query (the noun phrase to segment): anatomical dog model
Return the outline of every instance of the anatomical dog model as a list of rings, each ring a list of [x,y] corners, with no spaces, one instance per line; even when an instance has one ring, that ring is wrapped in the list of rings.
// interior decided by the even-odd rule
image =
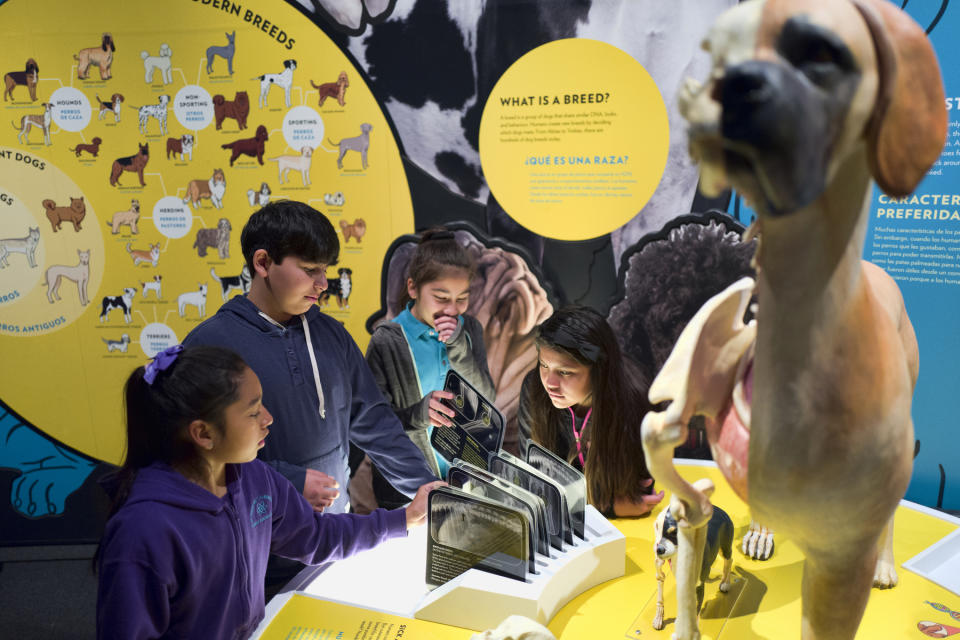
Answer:
[[[714,195],[732,184],[758,211],[757,283],[745,278],[708,301],[684,331],[650,391],[651,402],[672,401],[664,412],[647,414],[642,427],[647,461],[653,475],[680,498],[679,526],[702,527],[712,512],[707,496],[682,479],[671,465],[672,448],[684,440],[690,416],[704,414],[715,459],[734,489],[748,502],[754,518],[794,541],[806,556],[802,585],[802,638],[854,638],[873,583],[896,584],[892,550],[892,517],[911,475],[913,439],[910,405],[918,370],[917,343],[897,286],[880,268],[861,261],[872,177],[883,191],[898,198],[912,191],[941,152],[948,123],[937,60],[922,29],[887,0],[747,0],[720,17],[704,42],[713,60],[713,71],[703,87],[690,82],[680,96],[680,110],[688,121],[691,153],[701,166],[701,189]],[[753,294],[757,300],[757,319],[746,325],[741,320]]]

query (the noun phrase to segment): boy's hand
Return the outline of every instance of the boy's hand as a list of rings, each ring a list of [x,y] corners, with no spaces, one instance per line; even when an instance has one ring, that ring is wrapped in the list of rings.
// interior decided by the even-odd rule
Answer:
[[[442,402],[443,399],[450,400],[454,398],[453,392],[442,390],[437,390],[427,394],[429,408],[428,413],[430,424],[436,427],[452,427],[454,423],[449,419],[455,415],[455,411],[450,407]]]
[[[325,507],[331,506],[341,493],[338,490],[339,485],[333,477],[317,470],[307,468],[306,472],[303,495],[311,505],[315,511],[322,512]]]
[[[408,529],[421,525],[426,521],[427,511],[427,498],[429,493],[436,488],[448,485],[443,481],[439,480],[422,485],[418,490],[416,495],[411,503],[405,508],[406,514],[406,521]]]
[[[434,325],[438,335],[438,340],[445,343],[453,334],[456,330],[459,324],[459,319],[455,316],[440,315],[434,317]]]

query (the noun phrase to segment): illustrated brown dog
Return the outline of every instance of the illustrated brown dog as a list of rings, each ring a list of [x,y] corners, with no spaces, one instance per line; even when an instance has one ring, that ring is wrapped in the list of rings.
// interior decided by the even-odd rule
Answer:
[[[5,86],[4,97],[4,102],[9,98],[12,102],[13,98],[12,90],[19,85],[26,86],[32,103],[37,100],[36,89],[39,78],[38,75],[39,68],[35,60],[31,58],[26,61],[24,71],[10,71],[4,75],[4,82]]]
[[[325,83],[318,85],[311,80],[311,84],[319,93],[319,97],[318,106],[322,106],[327,98],[335,98],[341,107],[345,106],[345,90],[349,86],[348,77],[345,71],[341,71],[338,77],[337,81]]]
[[[179,155],[179,159],[183,161],[185,156],[192,161],[192,154],[194,143],[194,138],[192,134],[185,134],[178,138],[168,138],[166,142],[166,156],[169,161],[171,154],[175,156]]]
[[[112,67],[113,55],[116,49],[112,36],[108,33],[104,33],[99,47],[93,47],[82,49],[73,57],[78,62],[78,66],[77,70],[79,79],[87,79],[89,72],[89,67],[93,65],[98,67],[101,80],[106,80],[112,77]]]
[[[250,105],[248,95],[246,91],[237,91],[234,100],[228,102],[223,95],[218,94],[213,97],[215,125],[217,130],[221,130],[223,121],[227,118],[231,118],[235,119],[240,130],[247,128],[247,119],[250,109]]]
[[[120,177],[123,172],[132,172],[137,174],[140,181],[141,186],[145,186],[143,172],[149,159],[149,143],[139,144],[139,152],[135,155],[116,159],[113,163],[110,176],[110,182],[111,186],[118,186]]]
[[[80,198],[70,198],[71,203],[69,207],[58,206],[54,200],[50,199],[46,199],[42,201],[42,205],[46,210],[46,215],[51,223],[53,231],[56,232],[60,230],[61,225],[64,221],[73,223],[75,231],[79,232],[81,228],[80,222],[84,219],[86,211],[82,195]]]
[[[202,179],[191,180],[188,184],[186,190],[186,196],[183,200],[184,204],[192,204],[195,208],[199,208],[201,199],[206,198],[210,199],[215,208],[223,208],[222,200],[226,189],[226,185],[224,173],[222,169],[214,169],[211,179],[206,180]]]
[[[260,165],[264,165],[263,158],[266,142],[268,138],[268,133],[265,126],[259,125],[253,138],[241,139],[220,146],[225,149],[231,149],[230,166],[232,167],[235,160],[242,155],[251,156],[256,158]]]
[[[102,140],[100,137],[94,137],[90,144],[79,144],[74,148],[68,150],[75,152],[75,157],[80,157],[82,152],[89,152],[93,157],[97,157]]]
[[[358,244],[361,240],[366,231],[366,226],[365,221],[361,218],[356,218],[353,223],[349,223],[345,220],[340,220],[339,224],[344,238],[344,243],[347,243],[351,238],[355,238]]]
[[[682,480],[671,465],[673,447],[686,439],[688,421],[695,414],[705,415],[714,458],[757,520],[787,535],[805,554],[802,584],[802,636],[805,640],[854,638],[873,584],[892,587],[897,581],[892,550],[893,514],[910,481],[914,443],[910,404],[918,372],[918,345],[896,283],[878,267],[861,261],[872,178],[893,198],[910,194],[942,151],[947,129],[945,99],[937,61],[924,30],[892,3],[881,0],[766,0],[741,3],[720,17],[704,42],[715,65],[704,87],[689,81],[679,98],[680,113],[689,121],[690,150],[701,167],[700,189],[709,196],[733,185],[757,210],[757,282],[744,278],[707,302],[685,329],[649,392],[651,403],[672,401],[665,411],[648,413],[643,422],[643,440],[650,472],[683,501],[678,513],[691,530],[704,525],[712,510],[706,495]],[[741,321],[754,291],[757,296],[757,322]]]
[[[230,234],[232,227],[228,219],[224,218],[220,218],[216,228],[204,228],[198,229],[193,247],[197,249],[199,257],[206,257],[208,248],[217,248],[219,259],[224,259],[229,258],[229,246]]]
[[[114,213],[111,220],[107,224],[111,226],[111,233],[115,235],[120,232],[120,227],[124,225],[128,225],[132,234],[139,234],[138,223],[140,216],[140,202],[136,199],[132,199],[130,209]]]

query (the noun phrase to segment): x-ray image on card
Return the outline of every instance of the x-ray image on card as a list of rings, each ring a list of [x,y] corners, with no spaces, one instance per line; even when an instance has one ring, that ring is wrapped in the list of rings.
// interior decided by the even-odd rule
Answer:
[[[459,458],[483,469],[487,468],[489,457],[499,451],[504,437],[505,423],[503,416],[490,401],[485,398],[455,371],[451,369],[446,376],[444,389],[454,394],[452,399],[442,401],[454,410],[453,427],[434,427],[431,437],[431,444],[448,462]]]
[[[586,485],[585,478],[583,474],[557,455],[535,442],[530,441],[527,452],[527,462],[532,466],[557,481],[563,486],[566,496],[572,526],[575,534],[582,539],[585,533]]]

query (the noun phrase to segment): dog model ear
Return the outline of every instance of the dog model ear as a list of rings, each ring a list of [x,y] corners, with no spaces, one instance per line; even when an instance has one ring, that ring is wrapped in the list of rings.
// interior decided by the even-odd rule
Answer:
[[[946,138],[947,122],[943,84],[936,56],[924,31],[910,16],[885,0],[852,0],[863,17],[873,37],[878,61],[878,99],[865,133],[868,141],[868,159],[873,177],[883,191],[892,196],[899,197],[911,193],[940,154]]]

